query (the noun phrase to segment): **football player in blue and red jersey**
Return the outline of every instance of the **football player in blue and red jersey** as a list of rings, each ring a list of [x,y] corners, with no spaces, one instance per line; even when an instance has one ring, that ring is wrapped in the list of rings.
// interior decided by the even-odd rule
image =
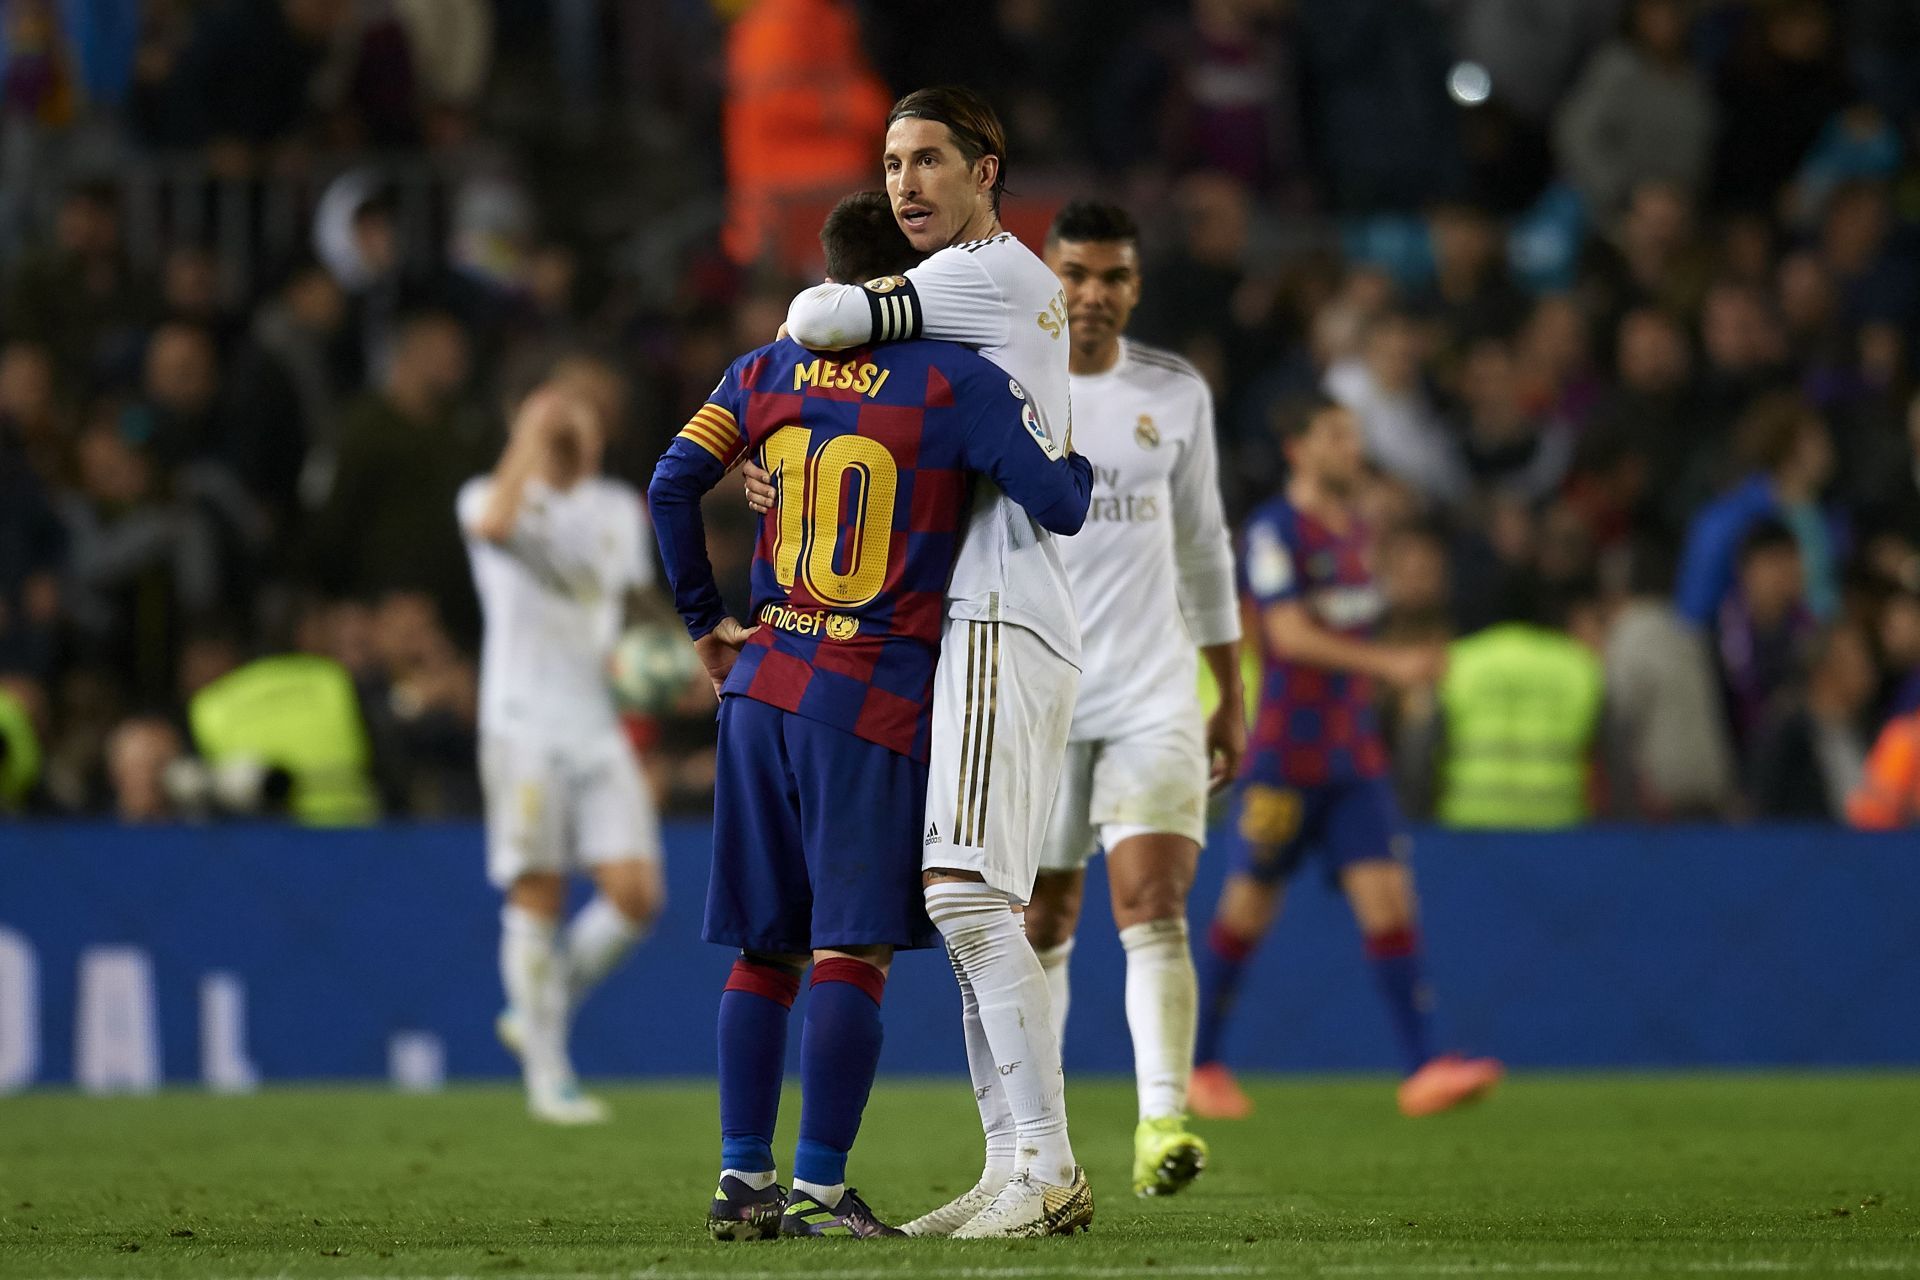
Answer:
[[[977,352],[948,342],[912,341],[819,354],[785,339],[738,359],[657,465],[649,504],[677,606],[720,696],[714,851],[703,937],[739,950],[718,1013],[723,1170],[708,1222],[716,1239],[759,1239],[776,1235],[897,1235],[845,1183],[845,1168],[878,1063],[881,999],[892,951],[931,945],[936,935],[923,906],[921,863],[933,686],[949,576],[966,527],[974,475],[987,476],[1048,532],[1074,533],[1084,520],[1092,484],[1089,464],[1052,446],[1020,386]],[[761,522],[752,567],[753,628],[727,616],[707,559],[698,499],[750,452],[782,480],[776,506]],[[883,287],[917,258],[880,192],[843,200],[821,233],[832,278]],[[814,966],[801,1046],[802,1111],[791,1195],[778,1186],[772,1148],[790,1010],[808,962]]]
[[[1359,429],[1351,411],[1317,399],[1283,426],[1290,477],[1284,493],[1255,510],[1247,525],[1240,564],[1247,634],[1258,638],[1262,657],[1260,704],[1250,737],[1228,846],[1230,871],[1199,961],[1200,1016],[1190,1102],[1194,1114],[1214,1118],[1244,1117],[1253,1106],[1222,1062],[1222,1034],[1250,954],[1278,916],[1286,881],[1303,862],[1313,858],[1343,891],[1355,916],[1406,1065],[1398,1103],[1405,1114],[1425,1116],[1486,1094],[1504,1074],[1499,1062],[1435,1054],[1430,1025],[1431,999],[1422,976],[1416,905],[1406,855],[1408,843],[1387,774],[1388,761],[1374,705],[1375,680],[1416,687],[1439,679],[1445,654],[1439,647],[1387,645],[1370,638],[1382,604],[1369,572],[1370,540],[1353,500],[1364,466]]]

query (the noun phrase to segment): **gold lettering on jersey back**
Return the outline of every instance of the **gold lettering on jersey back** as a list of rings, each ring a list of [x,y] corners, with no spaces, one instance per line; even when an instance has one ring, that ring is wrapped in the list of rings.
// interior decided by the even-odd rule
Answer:
[[[1065,301],[1064,292],[1058,292],[1049,303],[1048,309],[1037,314],[1035,319],[1038,326],[1052,338],[1058,340],[1066,335],[1068,327],[1068,316]]]
[[[817,358],[809,362],[795,366],[793,389],[797,392],[809,387],[820,389],[851,390],[870,399],[875,398],[892,372],[870,362],[840,362]]]

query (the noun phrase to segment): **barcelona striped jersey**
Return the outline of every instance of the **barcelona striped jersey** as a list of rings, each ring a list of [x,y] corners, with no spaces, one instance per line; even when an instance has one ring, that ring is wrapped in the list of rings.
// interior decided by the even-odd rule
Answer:
[[[967,523],[973,474],[986,474],[1031,512],[1085,510],[1091,482],[1086,461],[1063,459],[1047,440],[1021,387],[987,359],[956,344],[919,340],[819,354],[784,339],[737,360],[659,461],[648,494],[675,605],[695,639],[712,630],[726,614],[706,555],[697,499],[749,452],[774,476],[779,498],[758,529],[752,573],[752,622],[759,626],[727,679],[723,695],[741,695],[829,724],[918,760],[927,758],[932,684],[949,578]]]

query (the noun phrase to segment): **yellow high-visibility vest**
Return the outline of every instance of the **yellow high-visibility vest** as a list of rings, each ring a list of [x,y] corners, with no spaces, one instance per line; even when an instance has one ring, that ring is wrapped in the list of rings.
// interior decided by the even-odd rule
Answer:
[[[1454,827],[1539,829],[1574,825],[1589,818],[1590,759],[1602,709],[1603,677],[1600,661],[1588,649],[1560,632],[1515,622],[1487,628],[1450,645],[1448,668],[1439,690],[1446,742],[1437,815],[1443,825]]]
[[[291,809],[294,819],[308,825],[334,826],[366,824],[378,818],[378,800],[369,776],[371,752],[352,678],[341,664],[309,654],[262,658],[232,672],[202,689],[190,702],[189,716],[197,751],[213,764],[244,759],[285,769],[292,779]]]

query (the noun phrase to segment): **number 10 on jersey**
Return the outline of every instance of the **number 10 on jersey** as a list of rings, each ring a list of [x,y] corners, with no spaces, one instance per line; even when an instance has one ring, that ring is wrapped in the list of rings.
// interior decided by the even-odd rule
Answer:
[[[891,453],[876,439],[849,434],[832,436],[813,453],[813,431],[791,424],[773,432],[764,442],[762,466],[777,477],[778,495],[774,533],[773,561],[778,584],[791,590],[799,574],[809,592],[822,603],[855,609],[874,600],[886,582],[899,474]]]

